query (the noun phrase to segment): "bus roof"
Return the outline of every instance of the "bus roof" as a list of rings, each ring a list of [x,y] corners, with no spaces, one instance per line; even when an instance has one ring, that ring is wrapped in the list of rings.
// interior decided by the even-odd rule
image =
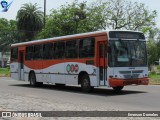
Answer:
[[[87,37],[91,36],[100,35],[98,36],[106,34],[111,31],[124,31],[122,30],[107,30],[109,31],[105,30],[103,31],[99,31],[91,32],[76,34],[63,36],[50,38],[43,39],[30,41],[26,42],[16,43],[17,44],[12,44],[11,47],[20,46],[31,44],[41,43],[46,42],[51,42],[56,40],[69,39],[71,38],[72,39],[78,38],[82,36]],[[134,32],[136,31],[132,31],[124,30],[130,32]]]

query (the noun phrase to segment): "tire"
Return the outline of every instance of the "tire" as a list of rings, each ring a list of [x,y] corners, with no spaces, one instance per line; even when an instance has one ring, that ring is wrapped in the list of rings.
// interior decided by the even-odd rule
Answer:
[[[122,91],[122,90],[124,86],[116,86],[118,87],[113,87],[114,92],[118,92]]]
[[[37,86],[42,87],[43,86],[43,82],[37,82]]]
[[[55,86],[58,87],[65,87],[65,84],[60,84],[56,83]]]
[[[35,87],[39,84],[36,82],[36,77],[34,73],[31,73],[30,76],[30,86]]]
[[[86,93],[91,92],[92,88],[90,85],[90,82],[89,77],[86,73],[85,75],[83,75],[81,80],[82,80],[81,84],[81,88],[83,92],[88,92]]]

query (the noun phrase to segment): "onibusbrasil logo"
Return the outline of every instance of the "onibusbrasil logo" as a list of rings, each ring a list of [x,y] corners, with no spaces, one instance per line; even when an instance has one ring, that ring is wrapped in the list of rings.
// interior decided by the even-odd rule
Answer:
[[[12,4],[13,2],[13,0],[12,1],[10,0],[11,1],[7,0],[9,1],[5,0],[0,0],[0,11],[3,12],[7,12]]]

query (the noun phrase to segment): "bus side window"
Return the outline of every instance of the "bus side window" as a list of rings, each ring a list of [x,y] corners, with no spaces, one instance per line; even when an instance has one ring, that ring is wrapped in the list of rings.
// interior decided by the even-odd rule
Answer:
[[[78,51],[77,40],[70,40],[72,41],[67,41],[66,44],[66,48],[65,52],[66,58],[77,58],[78,56]]]
[[[84,57],[90,58],[94,57],[95,42],[95,39],[93,38],[84,38],[86,39],[81,39],[79,45],[79,57],[82,58],[86,58]]]
[[[26,55],[25,53],[26,57],[25,55],[25,60],[32,60],[33,58],[33,46],[30,46],[26,47]]]
[[[18,48],[12,48],[11,51],[11,61],[17,61],[18,59]]]
[[[52,59],[53,53],[52,55],[53,49],[53,43],[46,43],[48,44],[44,44],[43,47],[43,59]]]
[[[53,58],[57,59],[61,59],[64,58],[65,48],[65,42],[61,41],[63,42],[55,42],[54,44],[54,48],[53,52],[54,50],[54,54]]]
[[[43,54],[42,56],[43,52],[43,48],[42,45],[35,45],[34,48],[34,58],[35,60],[42,59],[42,58]]]

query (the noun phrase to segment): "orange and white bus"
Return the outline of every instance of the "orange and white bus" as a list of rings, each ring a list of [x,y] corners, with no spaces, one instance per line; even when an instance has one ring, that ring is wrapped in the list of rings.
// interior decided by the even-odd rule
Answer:
[[[88,92],[94,87],[104,86],[108,87],[112,87],[114,90],[119,91],[125,86],[134,84],[139,85],[148,85],[149,81],[148,76],[148,72],[146,52],[146,43],[144,35],[140,32],[128,31],[98,31],[96,32],[92,32],[65,36],[45,39],[26,42],[14,44],[11,45],[11,62],[10,67],[11,77],[18,80],[25,81],[29,81],[31,86],[41,85],[44,83],[58,84],[73,85],[81,85],[82,90]]]

